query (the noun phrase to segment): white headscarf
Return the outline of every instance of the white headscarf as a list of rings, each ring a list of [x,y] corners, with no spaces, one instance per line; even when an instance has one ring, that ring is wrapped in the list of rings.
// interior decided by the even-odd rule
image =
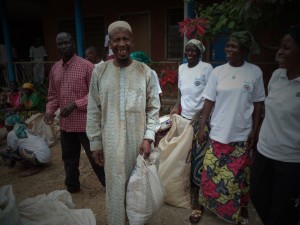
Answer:
[[[196,39],[192,39],[190,40],[189,40],[185,46],[185,47],[190,44],[194,44],[199,50],[202,55],[205,51],[205,48],[201,41],[200,41]]]

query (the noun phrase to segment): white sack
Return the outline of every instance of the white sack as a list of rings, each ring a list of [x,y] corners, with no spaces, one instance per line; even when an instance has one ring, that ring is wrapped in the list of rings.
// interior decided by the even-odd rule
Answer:
[[[158,146],[161,150],[160,159],[160,166],[158,172],[159,176],[164,187],[166,193],[165,198],[165,202],[171,205],[178,207],[189,208],[191,207],[190,194],[190,178],[191,174],[190,151],[192,146],[193,134],[193,128],[190,124],[190,121],[178,115],[174,114],[172,117],[172,126],[166,136],[161,139]]]
[[[18,204],[18,209],[23,225],[96,225],[95,217],[91,209],[74,209],[75,205],[73,204],[71,195],[68,191],[64,190],[57,190],[47,194],[49,195],[42,194],[35,197],[26,199]]]
[[[0,225],[23,225],[21,222],[20,216],[18,212],[18,210],[15,203],[15,199],[12,188],[12,185],[5,185],[0,188]]]
[[[56,144],[56,137],[53,130],[52,125],[47,125],[44,121],[44,114],[42,113],[38,113],[33,115],[24,122],[28,124],[28,128],[33,131],[41,137],[42,137],[44,141],[48,144],[49,147],[51,147]]]
[[[146,160],[140,154],[137,158],[137,162],[134,171],[133,171],[128,183],[126,197],[126,210],[130,225],[144,225],[151,216],[161,207],[164,202],[164,190],[162,186],[157,172],[157,168],[159,159],[159,154],[158,149],[155,149]]]

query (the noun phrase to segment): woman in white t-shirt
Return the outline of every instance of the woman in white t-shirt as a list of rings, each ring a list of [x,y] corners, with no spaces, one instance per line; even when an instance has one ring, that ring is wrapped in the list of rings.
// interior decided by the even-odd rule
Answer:
[[[187,63],[183,64],[179,66],[178,81],[178,101],[171,111],[171,114],[181,114],[181,116],[189,120],[192,120],[191,124],[193,125],[194,131],[194,136],[192,145],[191,164],[191,202],[193,211],[189,219],[193,223],[198,223],[200,219],[202,211],[201,210],[202,208],[198,201],[199,195],[199,189],[201,178],[201,173],[203,166],[203,160],[207,146],[207,144],[200,145],[197,139],[197,135],[199,124],[198,119],[202,111],[201,111],[204,103],[204,99],[202,95],[204,89],[208,81],[208,79],[213,69],[212,65],[204,62],[201,59],[205,49],[204,45],[198,39],[191,39],[185,46],[184,52]],[[208,134],[208,126],[206,126],[206,131]],[[192,118],[197,114],[196,119]]]
[[[259,135],[259,140],[257,146],[257,152],[254,159],[251,170],[251,183],[250,194],[252,202],[262,221],[266,225],[294,225],[299,224],[300,216],[300,23],[298,25],[291,27],[282,40],[278,55],[279,69],[274,71],[268,85],[268,95],[265,101],[265,115]]]
[[[226,56],[228,63],[217,67],[213,71],[203,93],[205,100],[199,131],[199,140],[203,142],[206,138],[204,127],[205,123],[211,115],[210,124],[211,128],[209,136],[210,138],[210,143],[203,162],[204,166],[202,171],[201,188],[203,196],[202,203],[221,218],[228,222],[245,225],[248,225],[248,213],[247,208],[249,201],[250,152],[256,143],[261,115],[261,109],[265,96],[264,86],[262,72],[258,66],[249,63],[244,60],[245,55],[250,51],[253,53],[257,52],[258,48],[251,34],[246,31],[232,33],[225,47]]]

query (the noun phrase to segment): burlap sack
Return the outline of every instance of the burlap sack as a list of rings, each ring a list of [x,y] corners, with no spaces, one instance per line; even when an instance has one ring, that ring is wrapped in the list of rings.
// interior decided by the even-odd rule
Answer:
[[[159,169],[158,173],[160,177],[162,183],[165,189],[165,203],[178,207],[189,208],[191,207],[190,196],[190,179],[191,171],[190,156],[190,152],[192,145],[193,133],[193,129],[191,125],[189,120],[185,119],[178,115],[172,115],[172,126],[171,128],[164,138],[161,139],[158,146],[161,150]]]

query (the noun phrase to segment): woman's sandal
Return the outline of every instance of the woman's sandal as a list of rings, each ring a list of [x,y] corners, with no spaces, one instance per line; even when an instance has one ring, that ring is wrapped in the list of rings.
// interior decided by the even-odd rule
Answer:
[[[249,225],[248,214],[248,209],[246,207],[242,207],[240,216],[238,225]]]
[[[241,217],[240,220],[241,221],[237,224],[240,225],[249,225],[249,221],[248,218],[245,218]]]
[[[189,218],[189,221],[192,223],[198,223],[200,221],[203,211],[201,210],[193,210]]]

